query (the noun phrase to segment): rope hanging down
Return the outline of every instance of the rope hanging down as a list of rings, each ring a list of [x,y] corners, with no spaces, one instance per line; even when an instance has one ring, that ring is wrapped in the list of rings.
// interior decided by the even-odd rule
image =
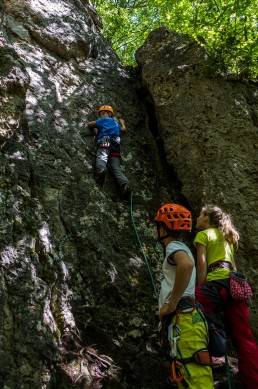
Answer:
[[[146,264],[148,269],[152,284],[155,296],[158,301],[159,299],[158,294],[156,288],[152,273],[147,257],[145,254],[143,245],[140,239],[136,226],[133,215],[132,204],[133,206],[133,192],[131,192],[130,197],[130,213],[132,222],[137,238],[139,244],[144,258]]]

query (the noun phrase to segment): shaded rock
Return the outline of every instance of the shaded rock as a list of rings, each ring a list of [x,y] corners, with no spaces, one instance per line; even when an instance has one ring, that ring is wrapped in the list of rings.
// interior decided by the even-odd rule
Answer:
[[[254,216],[254,211],[257,207],[257,140],[258,136],[256,119],[258,112],[257,104],[258,92],[257,86],[242,82],[229,82],[205,50],[189,36],[179,35],[163,27],[151,33],[145,43],[136,53],[136,58],[139,65],[143,88],[155,113],[158,128],[153,133],[157,141],[164,150],[166,160],[172,172],[176,174],[180,182],[182,193],[187,200],[196,217],[201,207],[206,202],[218,204],[231,214],[241,235],[239,250],[236,254],[236,261],[238,268],[246,273],[254,291],[255,307],[257,296],[257,277],[258,249],[257,251],[258,222]],[[257,334],[257,318],[253,317]]]
[[[0,229],[0,261],[1,265],[0,286],[0,336],[1,340],[0,365],[0,386],[12,389],[18,387],[26,389],[68,388],[76,386],[80,388],[101,387],[108,381],[110,386],[138,387],[138,377],[141,372],[140,364],[132,379],[131,362],[141,349],[142,356],[149,355],[146,346],[153,323],[156,331],[156,323],[153,314],[156,304],[145,263],[137,259],[141,255],[130,215],[130,203],[121,201],[119,189],[109,175],[104,188],[100,188],[94,180],[95,148],[96,140],[86,125],[88,121],[96,119],[98,107],[104,103],[112,105],[125,120],[128,132],[122,137],[123,168],[139,201],[133,204],[135,223],[140,230],[143,241],[150,243],[151,262],[155,265],[159,252],[151,219],[158,205],[157,190],[158,177],[152,157],[155,146],[148,135],[144,108],[136,94],[128,74],[109,45],[97,31],[82,1],[30,1],[21,0],[17,2],[4,0],[1,17],[2,51],[1,83],[3,138],[0,156]],[[139,329],[139,320],[147,324]],[[141,333],[140,339],[133,335]],[[139,291],[142,299],[139,305]]]
[[[0,124],[0,146],[2,147],[8,138],[15,135],[23,118],[23,113],[25,105],[24,100],[29,81],[29,77],[23,63],[19,58],[14,49],[8,45],[3,35],[0,44],[0,92],[1,100],[0,105],[1,109]]]

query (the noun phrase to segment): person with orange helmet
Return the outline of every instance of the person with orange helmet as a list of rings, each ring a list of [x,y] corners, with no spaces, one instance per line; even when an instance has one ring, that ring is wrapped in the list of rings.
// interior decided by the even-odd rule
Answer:
[[[88,127],[97,128],[98,137],[97,144],[96,167],[97,181],[102,187],[104,184],[107,171],[107,167],[111,170],[121,190],[122,195],[129,194],[131,190],[129,185],[129,181],[120,168],[120,160],[121,156],[120,147],[120,133],[126,131],[125,121],[120,117],[119,122],[114,119],[114,111],[112,107],[108,105],[103,105],[98,110],[100,118],[97,120],[88,122]]]
[[[170,384],[178,384],[179,389],[186,387],[193,389],[213,389],[213,381],[210,355],[208,351],[208,331],[204,316],[200,312],[200,308],[195,300],[196,271],[194,258],[190,250],[183,240],[191,230],[192,226],[192,221],[191,212],[182,205],[172,203],[163,205],[158,211],[154,219],[157,226],[158,239],[164,247],[165,256],[162,268],[163,274],[159,297],[159,313],[161,332],[164,345],[169,338],[170,360],[172,361],[171,372],[168,380]]]

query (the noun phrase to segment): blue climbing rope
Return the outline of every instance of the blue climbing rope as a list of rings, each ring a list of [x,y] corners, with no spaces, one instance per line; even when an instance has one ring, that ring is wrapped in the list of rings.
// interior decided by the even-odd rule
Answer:
[[[225,355],[226,369],[228,381],[228,388],[231,389],[232,389],[231,382],[231,374],[229,364],[228,356],[227,351]]]
[[[144,248],[138,233],[136,225],[134,220],[133,213],[133,192],[131,192],[130,197],[130,213],[132,222],[137,238],[139,244],[145,261],[147,267],[151,280],[155,296],[158,301],[159,299],[158,294],[156,288],[152,272],[150,267],[149,262],[146,255],[144,251]]]

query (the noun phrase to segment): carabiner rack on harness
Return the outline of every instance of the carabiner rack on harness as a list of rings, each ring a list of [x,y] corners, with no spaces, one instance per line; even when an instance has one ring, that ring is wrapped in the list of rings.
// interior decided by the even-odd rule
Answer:
[[[170,346],[170,356],[172,359],[177,357],[178,350],[177,347],[177,342],[180,337],[181,330],[179,326],[172,323],[168,326],[168,339]],[[177,335],[174,336],[174,331],[176,331]]]
[[[185,375],[185,373],[180,362],[175,359],[172,362],[170,375],[168,379],[168,383],[172,385],[178,384],[180,381],[184,387],[187,388],[189,387],[184,377]]]

